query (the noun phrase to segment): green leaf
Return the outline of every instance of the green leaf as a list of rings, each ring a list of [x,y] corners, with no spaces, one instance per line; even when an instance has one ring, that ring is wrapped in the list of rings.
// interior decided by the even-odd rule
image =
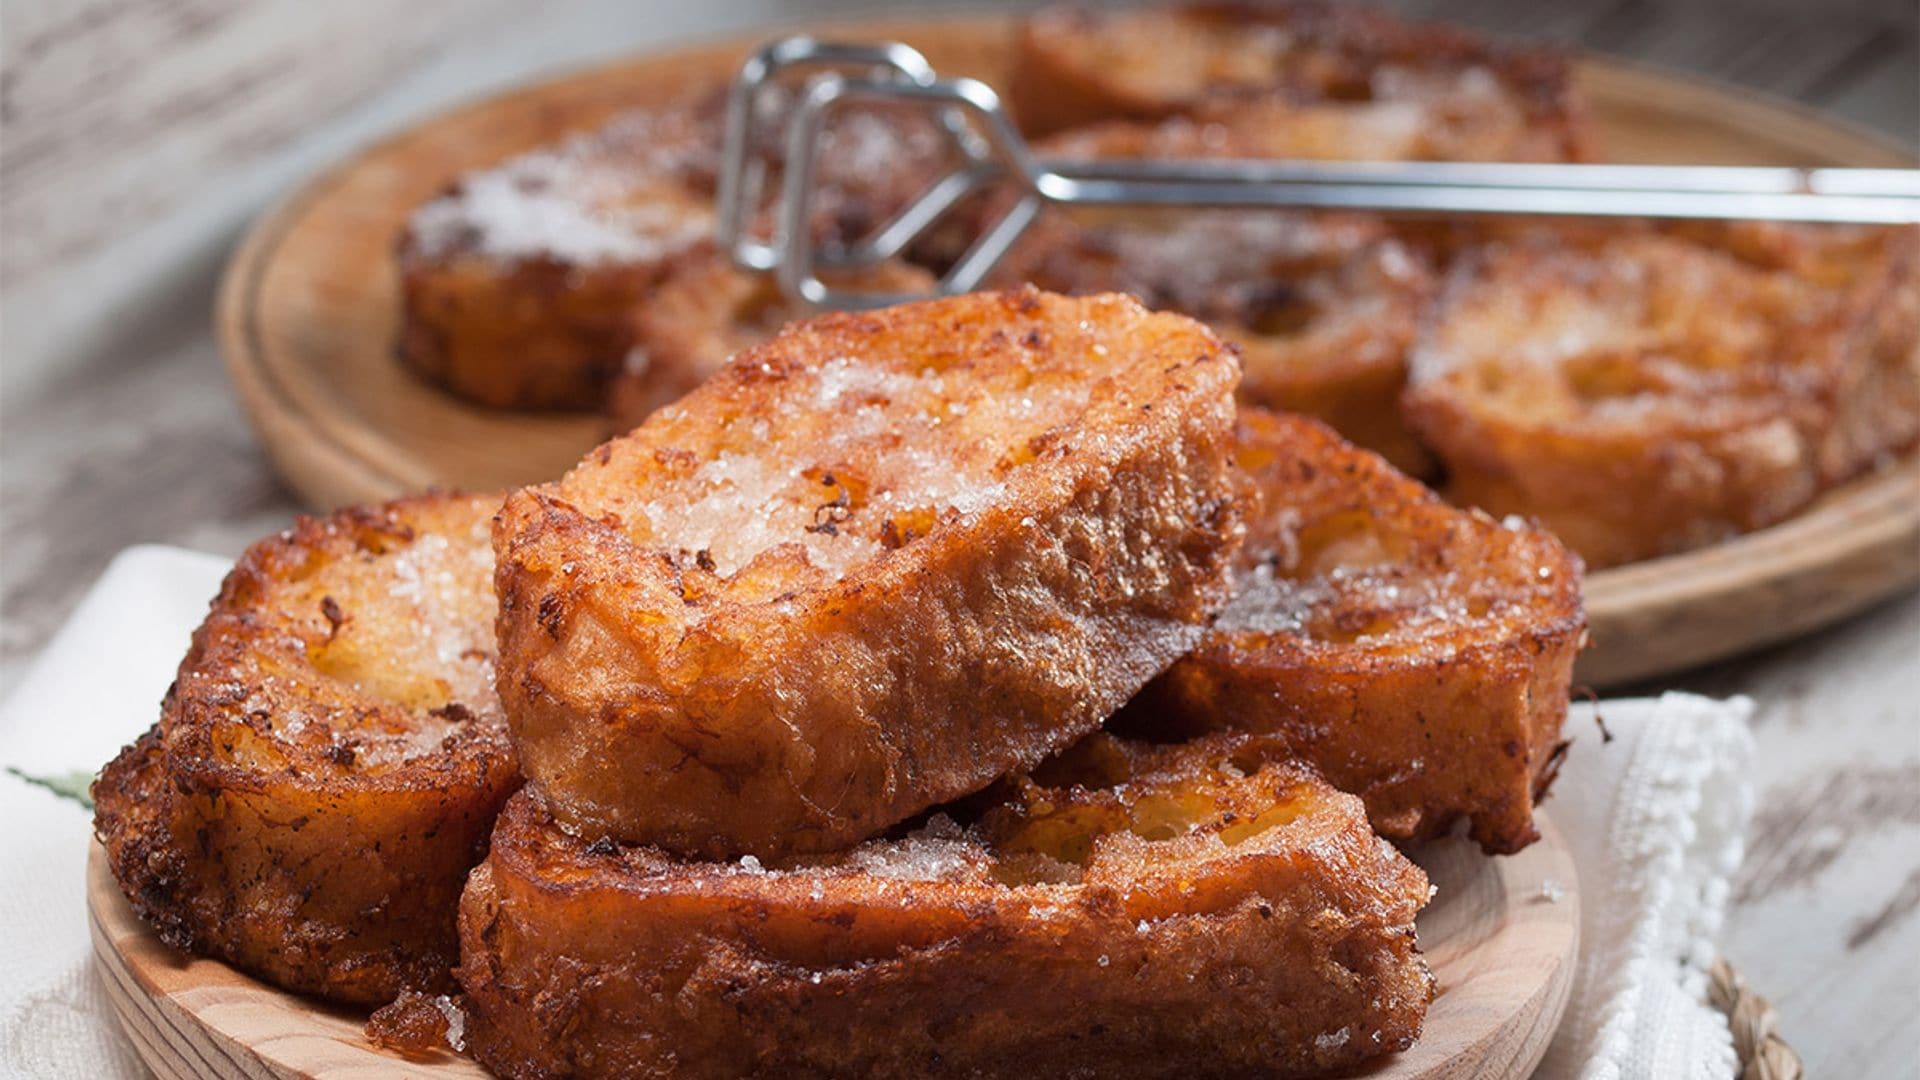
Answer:
[[[6,772],[28,783],[45,789],[63,798],[76,803],[91,811],[95,807],[89,789],[96,775],[89,771],[76,771],[54,776],[39,776],[31,775],[11,766],[6,766]]]

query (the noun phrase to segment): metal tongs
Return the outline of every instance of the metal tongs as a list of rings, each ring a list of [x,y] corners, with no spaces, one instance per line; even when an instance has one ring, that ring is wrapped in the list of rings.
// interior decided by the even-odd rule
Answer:
[[[730,89],[718,200],[718,239],[738,268],[775,273],[784,292],[819,307],[858,308],[896,303],[914,297],[830,285],[820,271],[859,269],[897,256],[969,194],[1004,185],[1018,194],[1007,211],[984,230],[938,283],[942,294],[975,289],[1046,204],[1087,206],[1316,208],[1410,213],[1559,215],[1895,224],[1920,222],[1920,169],[1473,163],[1171,160],[1071,161],[1036,158],[989,86],[971,78],[940,79],[921,53],[903,44],[845,45],[796,36],[772,42],[746,61]],[[807,225],[817,201],[816,174],[822,132],[831,113],[865,103],[908,104],[927,109],[951,139],[960,163],[872,233],[830,251],[819,249]],[[774,163],[756,151],[768,120],[784,124],[779,195],[769,230],[756,232]],[[809,69],[789,109],[777,101]]]

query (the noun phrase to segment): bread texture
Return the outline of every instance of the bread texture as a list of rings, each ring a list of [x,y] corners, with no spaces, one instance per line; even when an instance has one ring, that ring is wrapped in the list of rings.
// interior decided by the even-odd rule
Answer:
[[[720,369],[737,353],[772,336],[783,327],[812,313],[806,303],[786,295],[770,276],[739,271],[716,251],[678,263],[634,314],[635,336],[625,370],[613,382],[607,405],[614,432],[630,431],[657,409],[679,398]],[[860,271],[823,274],[823,278],[840,287],[911,295],[935,293],[937,282],[931,273],[903,262],[887,262]]]
[[[1402,843],[1427,839],[1466,819],[1474,840],[1490,853],[1514,853],[1538,838],[1531,809],[1557,770],[1575,655],[1585,640],[1579,561],[1548,533],[1517,519],[1504,522],[1447,505],[1430,491],[1311,420],[1248,409],[1241,414],[1238,459],[1252,486],[1247,539],[1235,577],[1236,595],[1202,644],[1147,688],[1120,721],[1124,729],[1166,738],[1220,730],[1259,733],[1316,769],[1337,787],[1361,797],[1378,832]]]
[[[357,1004],[383,1003],[405,987],[448,990],[456,951],[453,913],[467,873],[484,853],[493,817],[518,782],[502,713],[493,691],[489,524],[499,498],[432,495],[310,519],[249,549],[226,579],[165,700],[159,724],[110,763],[95,784],[96,828],[116,878],[138,914],[172,947],[219,958],[286,989]]]
[[[1147,747],[1099,736],[1035,773],[1001,784],[962,820],[940,813],[898,836],[791,862],[684,863],[647,848],[588,842],[555,825],[531,789],[512,800],[462,901],[463,979],[471,1012],[468,1035],[478,1059],[505,1077],[656,1075],[944,1077],[1321,1075],[1348,1070],[1408,1046],[1418,1033],[1433,983],[1415,947],[1414,917],[1431,892],[1424,874],[1369,830],[1361,806],[1297,765],[1270,762],[1225,736],[1176,747]]]
[[[1135,211],[1051,214],[1037,223],[994,272],[996,280],[1074,294],[1115,291],[1137,295],[1151,308],[1176,311],[1203,320],[1240,350],[1244,370],[1238,398],[1244,403],[1316,416],[1411,474],[1430,473],[1434,461],[1402,421],[1397,401],[1406,381],[1408,356],[1435,283],[1425,262],[1393,237],[1382,220],[1368,215],[1219,210],[1166,213]]]
[[[1415,351],[1404,407],[1410,424],[1445,460],[1450,498],[1491,511],[1535,515],[1595,567],[1606,567],[1702,547],[1785,519],[1830,487],[1920,440],[1920,229],[1805,226],[1699,225],[1679,229],[1537,230],[1484,247],[1458,265]]]
[[[602,128],[564,138],[493,167],[461,176],[447,193],[416,210],[398,247],[404,301],[399,356],[413,371],[465,399],[493,408],[539,410],[597,409],[631,348],[633,311],[676,256],[711,244],[713,225],[712,177],[717,164],[717,108],[702,101],[629,112]]]
[[[595,451],[561,481],[510,495],[496,527],[501,687],[522,766],[569,828],[707,858],[834,850],[1042,758],[1084,735],[1197,640],[1226,594],[1226,572],[1241,533],[1229,458],[1238,363],[1231,350],[1199,324],[1112,296],[1072,299],[1024,290],[932,301],[802,322],[740,356],[692,394]]]
[[[1346,4],[1301,0],[1277,3],[1206,3],[1161,7],[1105,9],[1065,5],[1045,8],[1025,21],[1019,34],[1010,98],[1021,125],[1032,136],[1109,120],[1154,121],[1217,106],[1260,100],[1268,113],[1247,130],[1264,127],[1301,148],[1396,144],[1395,157],[1537,160],[1583,159],[1592,155],[1587,120],[1574,92],[1565,55],[1553,49],[1504,47],[1458,28],[1405,21],[1381,11]],[[1351,150],[1317,154],[1290,155],[1347,157]]]

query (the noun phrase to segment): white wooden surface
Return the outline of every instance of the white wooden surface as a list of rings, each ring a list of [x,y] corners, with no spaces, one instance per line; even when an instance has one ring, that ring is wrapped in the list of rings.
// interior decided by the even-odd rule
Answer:
[[[296,508],[265,466],[223,382],[209,329],[212,283],[242,224],[301,177],[378,134],[474,94],[541,72],[679,38],[758,23],[889,7],[873,0],[703,0],[699,5],[641,0],[286,2],[282,0],[0,0],[0,692],[5,689],[113,553],[131,542],[163,541],[228,553],[285,523]],[[1912,1076],[1920,1056],[1920,626],[1920,598],[1906,597],[1825,635],[1661,684],[1759,698],[1759,802],[1753,849],[1734,898],[1726,951],[1782,1011],[1784,1030],[1818,1076]],[[1401,0],[1393,6],[1524,36],[1548,37],[1752,85],[1920,146],[1920,48],[1913,0],[1602,0]]]

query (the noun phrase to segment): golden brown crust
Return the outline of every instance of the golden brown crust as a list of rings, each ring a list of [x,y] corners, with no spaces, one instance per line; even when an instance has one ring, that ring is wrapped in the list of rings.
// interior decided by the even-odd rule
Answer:
[[[488,524],[498,498],[431,495],[309,520],[249,549],[226,579],[168,694],[159,724],[107,766],[94,787],[96,826],[117,879],[142,918],[171,946],[217,957],[284,987],[353,1003],[383,1003],[404,987],[447,988],[456,951],[453,910],[466,873],[483,853],[494,812],[519,782],[492,684]]]
[[[979,294],[802,322],[746,353],[693,393],[592,454],[561,482],[511,495],[496,528],[501,687],[523,767],[571,827],[705,856],[832,850],[1038,759],[1086,733],[1194,641],[1224,595],[1227,563],[1240,538],[1228,458],[1237,360],[1220,341],[1191,319],[1148,313],[1126,297],[1063,298],[1029,290]]]
[[[794,863],[684,863],[648,849],[581,841],[554,825],[531,789],[511,801],[462,901],[462,982],[469,994],[475,1056],[505,1077],[684,1076],[1305,1076],[1344,1070],[1403,1048],[1416,1037],[1433,985],[1414,943],[1414,916],[1430,892],[1424,874],[1368,830],[1361,807],[1295,764],[1270,764],[1229,737],[1152,750],[1099,736],[1031,779],[1000,785],[981,818],[964,826],[941,814],[909,834]]]
[[[601,407],[609,380],[620,370],[631,343],[633,310],[675,257],[711,242],[712,174],[717,162],[717,104],[709,99],[626,114],[601,129],[556,141],[496,166],[464,175],[446,194],[415,211],[398,247],[403,289],[403,321],[398,354],[413,371],[470,401],[495,408],[585,410]]]
[[[1042,217],[995,271],[995,280],[1075,294],[1116,291],[1137,295],[1150,309],[1175,311],[1200,319],[1238,347],[1244,366],[1238,398],[1246,404],[1313,415],[1412,474],[1429,473],[1433,458],[1403,424],[1397,404],[1423,307],[1433,291],[1432,275],[1422,260],[1393,238],[1380,219],[1360,214],[1320,215],[1218,210],[1159,214],[1141,210]]]
[[[1492,512],[1534,514],[1589,562],[1603,567],[1699,547],[1785,519],[1823,490],[1920,439],[1920,230],[1801,226],[1703,225],[1666,230],[1566,231],[1545,228],[1483,249],[1459,265],[1418,347],[1404,404],[1409,421],[1447,462],[1450,497]]]
[[[1461,818],[1470,819],[1473,838],[1491,853],[1514,853],[1537,838],[1530,811],[1552,772],[1568,703],[1573,660],[1585,637],[1579,561],[1539,528],[1450,507],[1423,487],[1309,420],[1248,409],[1241,414],[1239,459],[1258,495],[1236,581],[1238,593],[1203,643],[1142,693],[1123,723],[1160,736],[1225,729],[1267,733],[1342,789],[1360,795],[1380,833],[1403,842],[1434,836]]]
[[[1033,136],[1106,120],[1156,120],[1206,107],[1261,100],[1277,111],[1263,124],[1299,151],[1279,156],[1372,156],[1364,147],[1390,142],[1400,147],[1388,156],[1466,159],[1579,160],[1591,157],[1590,135],[1562,53],[1547,48],[1505,48],[1459,28],[1407,22],[1376,10],[1315,0],[1278,3],[1207,3],[1126,10],[1061,6],[1044,9],[1027,20],[1020,31],[1010,97],[1023,129]],[[1337,152],[1315,153],[1315,145],[1340,147]]]
[[[399,245],[404,320],[398,348],[403,361],[416,372],[467,400],[495,408],[592,411],[605,408],[610,383],[628,367],[637,332],[636,318],[671,267],[684,259],[711,260],[714,203],[725,94],[695,90],[679,102],[626,113],[601,129],[561,139],[498,165],[463,176],[447,193],[416,211]],[[929,184],[950,153],[944,136],[921,112],[874,106],[836,114],[823,131],[814,228],[823,244],[860,237],[878,226]],[[769,189],[778,191],[779,124],[767,124],[765,153],[777,164]]]
[[[1821,289],[1844,291],[1847,366],[1830,394],[1831,423],[1814,444],[1817,468],[1823,487],[1845,481],[1920,442],[1920,227],[1877,229],[1831,229],[1762,222],[1692,222],[1671,227],[1676,234],[1697,239],[1763,270],[1792,274]]]
[[[418,375],[461,398],[493,409],[583,411],[598,407],[631,348],[633,308],[659,279],[663,268],[656,263],[583,269],[550,259],[528,259],[505,268],[488,259],[461,258],[433,261],[402,255],[405,320],[398,349],[401,360]]]
[[[402,255],[405,320],[398,355],[416,373],[460,397],[492,409],[590,411],[604,400],[608,383],[623,367],[631,348],[633,308],[659,279],[663,267],[654,263],[581,269],[552,259],[524,259],[507,268],[480,258],[433,261]]]
[[[631,430],[658,408],[679,398],[719,370],[735,354],[764,340],[809,311],[803,302],[785,295],[773,277],[737,271],[716,251],[678,263],[634,315],[635,336],[626,369],[613,383],[607,406],[615,433]],[[932,294],[937,284],[931,273],[903,263],[889,262],[857,273],[825,276],[834,283],[857,289],[908,294]]]

